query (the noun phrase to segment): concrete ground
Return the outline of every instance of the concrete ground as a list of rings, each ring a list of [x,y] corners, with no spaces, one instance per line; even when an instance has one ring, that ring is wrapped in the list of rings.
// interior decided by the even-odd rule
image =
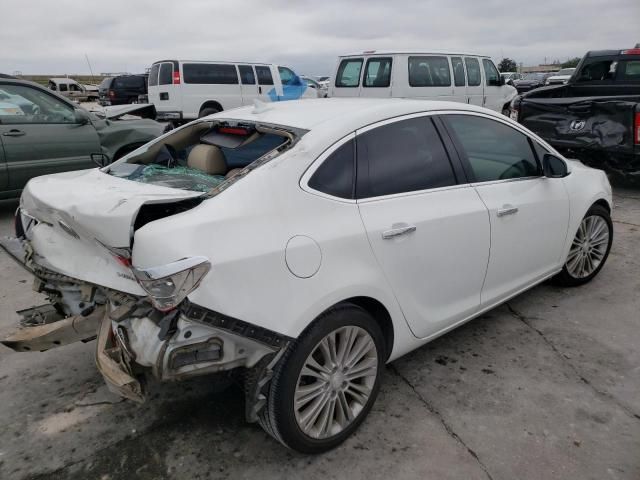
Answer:
[[[304,456],[284,449],[255,426],[244,423],[242,393],[235,387],[219,391],[207,377],[183,384],[151,385],[151,399],[140,407],[108,393],[93,363],[94,344],[77,344],[43,353],[15,353],[0,346],[0,478],[75,479],[253,478],[360,479],[386,478],[403,479],[640,479],[640,191],[616,190],[615,239],[607,265],[591,284],[571,290],[544,284],[387,366],[379,399],[361,429],[340,448],[320,456]],[[17,320],[15,310],[37,304],[41,299],[31,291],[29,276],[3,253],[0,257],[0,335],[9,334]],[[0,234],[10,234],[15,201],[0,205]]]

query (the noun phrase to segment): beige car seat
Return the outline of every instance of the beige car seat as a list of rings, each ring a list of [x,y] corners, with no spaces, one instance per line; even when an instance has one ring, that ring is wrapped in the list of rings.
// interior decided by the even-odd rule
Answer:
[[[192,148],[187,159],[187,164],[189,168],[196,169],[201,171],[210,175],[220,175],[224,176],[227,172],[228,168],[226,162],[225,155],[219,147],[213,145],[199,144]]]

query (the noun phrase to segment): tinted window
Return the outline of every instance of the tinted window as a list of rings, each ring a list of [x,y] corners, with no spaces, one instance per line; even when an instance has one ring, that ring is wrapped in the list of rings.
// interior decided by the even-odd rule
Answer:
[[[363,59],[346,59],[341,61],[336,77],[335,86],[338,87],[356,87],[359,85],[361,69],[362,69]]]
[[[235,65],[231,64],[189,64],[185,63],[183,66],[184,83],[193,84],[238,84],[238,77]]]
[[[618,70],[620,71],[619,80],[630,82],[640,82],[640,60],[634,60],[632,61],[625,61],[621,62],[621,66]]]
[[[157,79],[158,81],[158,76],[160,65],[158,64],[154,64],[151,68],[149,75],[149,86],[155,86],[158,84]]]
[[[167,85],[172,84],[172,79],[173,65],[170,63],[162,63],[160,67],[158,85]]]
[[[241,65],[238,67],[240,73],[241,83],[244,84],[254,85],[256,82],[252,66],[245,65]]]
[[[363,87],[390,87],[390,82],[392,59],[390,58],[372,58],[367,61],[363,83]]]
[[[541,175],[541,170],[535,158],[528,138],[523,134],[509,126],[497,121],[481,117],[466,115],[447,115],[447,119],[458,141],[463,147],[476,180],[480,182],[536,176]]]
[[[463,63],[461,57],[452,57],[451,60],[453,69],[454,79],[455,86],[465,86],[465,75]]]
[[[476,58],[471,58],[465,57],[465,62],[467,73],[467,82],[469,86],[479,86],[481,83],[481,76],[479,63]]]
[[[430,118],[416,118],[396,122],[373,129],[358,136],[357,143],[358,169],[358,197],[362,198],[414,191],[451,185],[456,183],[452,168],[440,138]]]
[[[114,81],[113,88],[124,88],[139,89],[144,87],[145,81],[143,77],[137,76],[127,76],[123,77],[117,77]]]
[[[60,91],[68,91],[68,85],[63,83],[62,83],[58,85],[59,92]]]
[[[483,65],[485,73],[486,85],[491,86],[496,86],[500,85],[500,76],[496,68],[491,60],[487,59],[483,59]]]
[[[342,198],[353,198],[354,176],[354,141],[351,140],[341,146],[326,159],[324,160],[322,164],[314,173],[309,182],[309,186],[314,189],[328,194]]]
[[[409,57],[408,63],[409,75],[409,83],[411,87],[451,86],[451,82],[449,64],[447,57],[428,56],[430,57]]]
[[[255,69],[259,85],[274,85],[273,80],[271,72],[270,67],[266,66],[256,66]]]

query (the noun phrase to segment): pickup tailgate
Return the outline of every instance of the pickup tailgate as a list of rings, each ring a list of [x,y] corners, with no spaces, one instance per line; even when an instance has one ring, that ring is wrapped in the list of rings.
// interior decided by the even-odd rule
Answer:
[[[634,116],[637,106],[640,101],[640,96],[586,97],[538,98],[525,96],[521,100],[518,121],[557,148],[584,148],[594,150],[606,150],[611,153],[633,154],[634,148]]]

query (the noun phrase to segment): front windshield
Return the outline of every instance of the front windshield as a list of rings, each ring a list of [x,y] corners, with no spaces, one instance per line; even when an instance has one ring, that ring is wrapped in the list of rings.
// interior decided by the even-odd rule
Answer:
[[[275,154],[291,138],[286,135],[264,130],[258,126],[250,123],[229,125],[222,121],[204,121],[187,125],[172,132],[164,138],[146,145],[111,165],[106,172],[114,176],[138,182],[151,184],[200,192],[207,192],[217,187],[232,177],[242,174],[243,170],[257,160],[266,157],[271,151]]]

